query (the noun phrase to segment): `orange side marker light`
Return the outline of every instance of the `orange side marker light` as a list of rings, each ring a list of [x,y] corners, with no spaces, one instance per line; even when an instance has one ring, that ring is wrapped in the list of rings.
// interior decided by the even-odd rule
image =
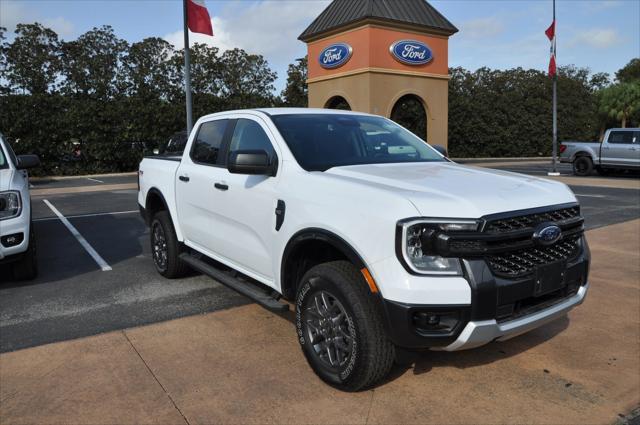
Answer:
[[[372,293],[378,293],[379,291],[375,282],[373,278],[367,268],[366,267],[361,269],[361,273],[362,273]]]

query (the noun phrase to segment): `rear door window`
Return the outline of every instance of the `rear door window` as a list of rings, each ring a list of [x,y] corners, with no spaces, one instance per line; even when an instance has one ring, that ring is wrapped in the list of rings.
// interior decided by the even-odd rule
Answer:
[[[196,163],[206,165],[222,165],[222,160],[221,149],[229,120],[217,120],[203,123],[200,126],[190,154],[192,160]]]
[[[612,131],[609,136],[608,143],[615,144],[630,144],[634,143],[634,131]]]

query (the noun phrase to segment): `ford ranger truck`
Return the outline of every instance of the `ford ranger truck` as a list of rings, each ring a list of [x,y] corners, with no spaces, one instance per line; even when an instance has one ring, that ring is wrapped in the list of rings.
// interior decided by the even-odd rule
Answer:
[[[28,280],[37,277],[36,242],[31,218],[31,208],[28,175],[26,170],[39,165],[39,158],[34,155],[24,155],[16,156],[10,146],[0,133],[0,269],[9,271],[13,278],[17,280]]]
[[[456,351],[508,339],[554,320],[583,302],[588,288],[589,253],[579,204],[567,185],[545,179],[455,164],[404,128],[387,119],[360,113],[311,109],[263,109],[219,113],[199,119],[181,156],[143,158],[139,171],[139,205],[149,227],[152,256],[157,272],[168,278],[178,278],[191,268],[203,273],[277,312],[290,308],[280,298],[294,304],[296,335],[309,364],[321,379],[338,388],[352,392],[373,386],[387,375],[398,352],[430,350]]]

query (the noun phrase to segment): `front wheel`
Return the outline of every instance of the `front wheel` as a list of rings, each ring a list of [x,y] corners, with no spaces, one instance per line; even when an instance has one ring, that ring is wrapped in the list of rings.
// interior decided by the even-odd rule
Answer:
[[[349,391],[358,391],[370,387],[385,377],[389,372],[394,362],[395,352],[393,344],[387,339],[380,310],[358,270],[345,260],[316,265],[305,274],[298,289],[296,300],[296,325],[298,337],[304,354],[315,373],[325,382],[339,389]]]
[[[177,238],[169,213],[166,211],[160,211],[154,215],[151,222],[150,231],[151,252],[155,267],[159,274],[169,279],[174,279],[184,276],[189,267],[179,259],[179,255],[183,252],[183,248]]]
[[[593,162],[591,158],[587,156],[582,156],[575,159],[573,163],[573,170],[575,175],[580,176],[587,176],[591,174],[593,170],[594,166]]]

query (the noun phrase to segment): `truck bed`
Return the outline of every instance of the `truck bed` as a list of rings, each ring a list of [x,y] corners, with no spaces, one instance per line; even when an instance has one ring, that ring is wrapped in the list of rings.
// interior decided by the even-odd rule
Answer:
[[[177,215],[175,197],[175,185],[176,173],[180,165],[181,157],[156,155],[157,156],[145,157],[140,164],[140,172],[139,176],[140,188],[138,198],[140,206],[145,207],[147,197],[150,191],[157,191],[163,196],[168,208],[174,222],[177,223]],[[180,240],[182,236],[178,225],[176,231]]]

